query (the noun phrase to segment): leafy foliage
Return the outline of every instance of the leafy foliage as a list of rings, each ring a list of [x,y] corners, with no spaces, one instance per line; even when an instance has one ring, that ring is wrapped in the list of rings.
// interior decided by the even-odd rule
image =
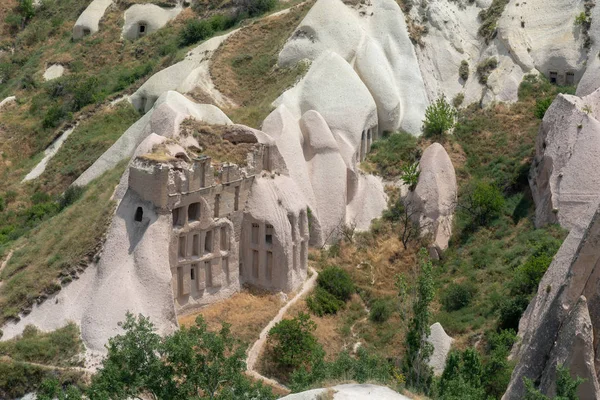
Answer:
[[[401,169],[402,174],[401,174],[400,178],[404,184],[408,186],[410,191],[414,191],[418,182],[420,172],[418,168],[418,163],[414,162],[416,163],[410,164],[405,164]]]
[[[397,132],[377,141],[372,144],[371,150],[367,156],[367,160],[375,165],[378,173],[387,178],[392,178],[401,175],[405,166],[414,164],[420,156],[420,151],[417,146],[417,138],[409,133],[403,132]]]
[[[504,207],[505,201],[500,190],[495,186],[484,181],[478,180],[471,184],[467,189],[460,197],[458,205],[459,209],[470,217],[474,226],[485,226],[500,215]]]
[[[345,303],[337,298],[322,287],[317,287],[313,295],[309,296],[306,301],[308,307],[312,313],[321,317],[327,314],[335,314],[344,307]]]
[[[481,21],[481,25],[478,32],[480,36],[484,38],[487,44],[496,36],[497,23],[500,18],[505,7],[509,2],[509,0],[493,0],[493,1],[489,8],[480,12],[479,17]]]
[[[452,283],[446,290],[441,300],[442,303],[446,311],[455,311],[468,306],[471,302],[475,294],[476,290],[475,286],[471,284],[467,283],[458,284]]]
[[[477,69],[477,74],[479,78],[479,82],[483,85],[487,84],[489,76],[493,70],[497,68],[498,62],[495,57],[491,57],[482,62],[478,64]]]
[[[391,304],[387,301],[383,299],[377,299],[372,303],[369,314],[369,318],[372,322],[381,323],[387,321],[390,317],[392,313],[392,308]]]
[[[292,370],[304,365],[309,365],[314,352],[321,349],[313,333],[316,328],[316,324],[311,320],[309,315],[301,312],[297,316],[292,319],[287,319],[283,320],[277,324],[269,331],[268,340],[272,347],[272,353],[275,357],[273,361],[282,368]]]
[[[162,399],[213,399],[232,400],[241,398],[274,399],[271,390],[259,384],[254,384],[244,375],[245,367],[245,351],[232,336],[228,325],[224,324],[218,333],[207,331],[207,325],[200,315],[196,320],[196,325],[188,328],[183,327],[172,335],[162,338],[156,333],[154,325],[146,318],[142,316],[135,317],[129,312],[122,326],[126,333],[109,339],[107,358],[103,360],[101,368],[93,378],[90,387],[85,390],[85,394],[90,400],[114,398],[122,399],[138,397],[143,394]],[[56,396],[68,399],[81,399],[81,393],[68,387],[65,394],[55,382],[46,382],[38,395],[43,399],[50,399]]]
[[[338,299],[345,302],[350,299],[351,295],[355,292],[354,284],[348,272],[336,266],[327,267],[321,272],[317,278],[317,282],[319,286],[327,291]]]
[[[413,306],[413,315],[410,322],[410,326],[406,338],[406,353],[403,360],[403,370],[406,377],[406,382],[409,387],[428,393],[432,380],[432,370],[427,363],[433,351],[433,347],[426,339],[430,333],[429,325],[430,313],[429,307],[434,297],[434,286],[432,272],[432,263],[428,258],[426,249],[422,249],[419,255],[420,259],[420,271],[417,282],[417,298]]]
[[[442,136],[454,127],[456,123],[457,115],[456,109],[451,105],[448,102],[443,95],[427,108],[425,114],[425,119],[423,122],[423,131],[426,137]]]
[[[551,105],[554,99],[550,97],[546,97],[538,100],[537,99],[534,111],[536,118],[543,119],[547,110]]]
[[[572,378],[568,369],[561,365],[558,365],[556,371],[557,376],[556,385],[556,393],[555,400],[578,400],[577,391],[579,385],[585,381],[582,377]],[[524,381],[526,388],[526,395],[524,400],[550,400],[549,397],[542,394],[534,386],[532,381],[525,378]]]

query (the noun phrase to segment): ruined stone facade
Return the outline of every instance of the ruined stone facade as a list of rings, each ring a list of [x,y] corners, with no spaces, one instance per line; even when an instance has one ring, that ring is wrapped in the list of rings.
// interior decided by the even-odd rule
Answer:
[[[141,224],[145,207],[151,207],[156,214],[169,215],[172,222],[172,229],[169,246],[169,266],[172,277],[172,289],[176,310],[181,313],[227,297],[240,289],[241,284],[246,283],[266,289],[290,291],[294,289],[300,279],[290,279],[290,271],[297,271],[294,276],[306,277],[308,250],[308,221],[305,209],[297,213],[289,211],[289,226],[284,226],[266,218],[256,218],[245,209],[257,174],[272,175],[268,145],[256,144],[253,152],[248,154],[248,165],[243,168],[229,163],[213,164],[211,158],[204,156],[188,160],[184,157],[164,162],[142,157],[135,160],[129,171],[129,189],[137,193],[142,201],[131,218]]]

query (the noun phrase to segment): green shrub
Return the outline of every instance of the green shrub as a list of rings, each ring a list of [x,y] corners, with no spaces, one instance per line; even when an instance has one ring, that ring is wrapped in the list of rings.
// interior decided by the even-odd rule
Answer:
[[[500,190],[495,186],[484,181],[478,180],[471,184],[461,196],[458,205],[459,209],[469,215],[473,224],[480,226],[484,226],[500,215],[504,207],[505,201]]]
[[[518,330],[519,322],[523,313],[526,309],[529,303],[528,297],[521,295],[514,297],[505,299],[500,305],[499,312],[498,325],[499,329],[504,329],[506,330],[511,329],[516,331]]]
[[[447,102],[445,96],[439,98],[425,110],[425,119],[423,122],[423,130],[425,135],[429,137],[436,136],[441,136],[446,133],[454,127],[456,123],[457,113],[455,109]]]
[[[82,197],[85,190],[83,187],[77,186],[70,186],[64,193],[61,197],[59,203],[59,209],[62,210],[69,206]]]
[[[403,132],[396,132],[373,143],[371,150],[367,156],[368,161],[374,163],[379,174],[387,178],[394,178],[401,174],[403,166],[407,164],[412,164],[418,161],[419,149],[417,146],[417,138],[409,133]]]
[[[505,7],[509,2],[509,0],[494,0],[488,9],[480,11],[479,17],[481,21],[481,25],[478,32],[485,40],[488,44],[496,35],[497,23],[499,19],[502,14]]]
[[[386,322],[390,317],[392,313],[392,308],[391,304],[387,301],[379,299],[372,303],[369,314],[369,318],[372,322],[381,323]]]
[[[536,292],[539,283],[552,261],[553,256],[548,254],[532,255],[517,271],[512,283],[511,294],[516,295],[528,295]]]
[[[591,22],[591,18],[584,12],[582,11],[581,13],[576,16],[574,24],[577,26],[583,26],[590,23]]]
[[[445,310],[449,312],[459,310],[463,308],[468,306],[471,302],[476,292],[476,289],[474,285],[468,283],[464,283],[460,284],[452,283],[446,290],[441,300],[443,306]]]
[[[247,13],[250,17],[255,17],[274,9],[277,3],[277,0],[243,0],[240,5],[243,12]]]
[[[549,97],[545,97],[547,98],[539,99],[537,100],[535,105],[534,114],[537,118],[542,119],[543,119],[548,108],[550,107],[553,102],[553,98]]]
[[[463,60],[460,65],[459,70],[459,75],[461,79],[465,81],[468,80],[469,76],[469,63],[465,60]]]
[[[323,271],[321,271],[317,279],[317,284],[338,299],[345,302],[350,299],[351,295],[355,292],[354,284],[349,274],[344,270],[336,266],[326,267]]]
[[[320,348],[316,338],[313,333],[316,328],[316,324],[311,320],[309,315],[301,312],[297,316],[292,319],[285,319],[276,324],[268,333],[268,341],[272,348],[271,358],[273,362],[285,369],[294,369],[306,364],[311,360],[313,353]]]
[[[454,97],[453,102],[453,106],[458,109],[463,103],[464,101],[465,96],[464,93],[459,93]]]
[[[317,287],[312,295],[308,297],[306,301],[308,307],[312,313],[321,317],[327,314],[335,314],[344,307],[345,303],[337,298],[326,290],[321,287]]]
[[[42,127],[46,129],[54,128],[58,127],[61,123],[68,115],[61,105],[52,105],[47,111],[42,121]]]
[[[489,76],[493,70],[497,68],[498,62],[495,57],[491,57],[482,62],[478,64],[477,69],[477,74],[479,78],[479,83],[486,86]]]
[[[211,37],[215,33],[212,24],[207,20],[202,20],[192,19],[194,20],[189,20],[181,31],[179,36],[180,46],[188,46],[194,44]]]

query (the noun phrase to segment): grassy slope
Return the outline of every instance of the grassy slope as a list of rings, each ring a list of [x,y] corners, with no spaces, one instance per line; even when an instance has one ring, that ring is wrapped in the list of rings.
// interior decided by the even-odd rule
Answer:
[[[57,370],[53,366],[64,368],[80,365],[78,356],[82,349],[82,345],[79,335],[79,330],[76,325],[70,324],[65,327],[49,333],[41,333],[31,326],[26,328],[22,336],[5,342],[0,342],[0,398],[12,398],[21,396],[35,389],[38,382],[45,378],[56,377],[63,383],[78,383],[82,373],[63,369]],[[42,364],[43,366],[29,364],[31,363]]]
[[[258,128],[264,119],[272,110],[271,103],[288,88],[294,84],[306,70],[306,66],[301,65],[291,68],[276,68],[277,56],[285,42],[308,11],[312,3],[308,3],[294,8],[290,12],[280,16],[263,19],[254,22],[228,39],[216,52],[211,65],[210,72],[217,89],[236,103],[240,107],[224,110],[233,121],[253,127]]]
[[[59,276],[73,272],[81,267],[81,262],[87,265],[88,257],[95,253],[111,217],[114,206],[110,199],[116,185],[124,169],[124,164],[105,174],[89,185],[81,199],[54,217],[44,222],[37,228],[16,242],[14,255],[0,274],[0,279],[3,284],[0,288],[0,323],[9,317],[16,317],[21,309],[31,306],[37,299],[60,289]],[[70,278],[62,277],[63,281]]]

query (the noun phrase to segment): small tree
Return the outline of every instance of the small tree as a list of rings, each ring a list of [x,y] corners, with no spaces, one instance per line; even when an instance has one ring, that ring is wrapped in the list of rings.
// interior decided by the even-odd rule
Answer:
[[[431,137],[436,136],[442,136],[453,128],[456,123],[457,113],[454,107],[448,103],[444,95],[443,95],[426,109],[423,129],[425,136]]]
[[[316,338],[313,333],[316,328],[316,324],[311,320],[309,315],[300,311],[297,316],[292,319],[283,320],[275,325],[269,332],[268,337],[268,341],[272,348],[272,357],[274,362],[284,369],[292,370],[310,364],[314,352],[320,348]]]
[[[432,370],[428,363],[430,357],[433,352],[433,346],[426,340],[430,333],[429,323],[430,313],[429,307],[434,297],[434,286],[431,261],[429,260],[426,249],[421,249],[419,256],[420,268],[420,272],[417,283],[417,295],[415,303],[413,305],[413,314],[410,324],[409,330],[406,337],[406,351],[403,363],[403,368],[408,386],[417,390],[428,392],[430,388],[432,380]]]
[[[410,191],[414,191],[417,185],[420,174],[418,167],[419,166],[417,162],[410,164],[405,164],[401,169],[401,174],[400,178],[405,185],[407,185]]]
[[[475,181],[460,197],[458,204],[458,208],[465,212],[471,217],[472,221],[475,225],[483,226],[487,225],[490,221],[499,216],[504,206],[505,201],[500,190],[495,186],[483,181]]]
[[[318,285],[330,293],[338,299],[345,302],[350,299],[355,290],[354,284],[348,272],[336,266],[332,266],[324,269],[317,278]]]
[[[558,365],[556,369],[557,380],[556,381],[556,393],[555,400],[578,400],[577,391],[578,386],[585,381],[585,380],[580,377],[573,379],[570,374],[569,370],[561,365]],[[526,395],[524,400],[551,400],[548,396],[542,394],[539,390],[535,388],[533,383],[530,379],[524,378],[524,381],[526,389]]]

